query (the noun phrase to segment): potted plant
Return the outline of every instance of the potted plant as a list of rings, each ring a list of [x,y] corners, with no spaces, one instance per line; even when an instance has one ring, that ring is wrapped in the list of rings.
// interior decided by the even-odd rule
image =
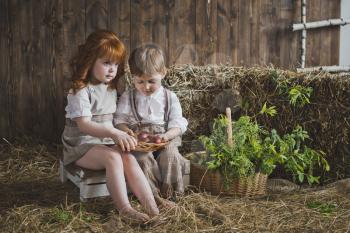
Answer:
[[[269,131],[260,126],[253,117],[246,116],[242,116],[235,122],[231,122],[228,117],[222,115],[214,120],[212,132],[209,136],[200,136],[199,139],[203,144],[206,152],[201,164],[194,164],[191,167],[192,182],[215,194],[222,193],[230,194],[235,193],[242,195],[254,195],[265,194],[266,190],[266,182],[267,176],[271,174],[277,165],[280,165],[293,175],[296,181],[303,182],[306,178],[309,184],[317,183],[320,177],[314,176],[313,171],[314,166],[319,166],[329,171],[329,166],[327,162],[323,157],[324,153],[305,146],[305,140],[309,138],[308,134],[301,126],[297,126],[291,133],[279,136],[274,129]],[[266,104],[261,113],[266,113]]]

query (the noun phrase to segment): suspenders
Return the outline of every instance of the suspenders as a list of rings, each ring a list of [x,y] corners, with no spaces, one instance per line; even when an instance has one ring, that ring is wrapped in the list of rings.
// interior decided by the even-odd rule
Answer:
[[[164,118],[165,124],[165,128],[167,131],[167,128],[169,120],[171,103],[171,93],[169,89],[163,88],[165,99]],[[136,120],[138,125],[141,126],[142,117],[141,117],[137,111],[136,102],[136,93],[135,89],[131,89],[129,93],[129,101],[131,105],[131,109],[134,117]]]

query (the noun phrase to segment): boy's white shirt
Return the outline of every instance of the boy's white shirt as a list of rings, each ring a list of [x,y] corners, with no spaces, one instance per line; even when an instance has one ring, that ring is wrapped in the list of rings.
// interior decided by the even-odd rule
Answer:
[[[136,90],[135,101],[137,110],[142,119],[141,123],[150,124],[164,124],[165,97],[162,85],[157,91],[150,96],[145,96]],[[114,124],[120,124],[122,123],[130,125],[138,123],[133,115],[131,107],[129,95],[129,91],[125,91],[120,98],[117,105],[117,110],[115,115]],[[179,101],[175,93],[171,92],[171,102],[169,120],[168,125],[168,129],[177,127],[181,129],[182,135],[187,129],[188,122],[182,115],[182,109]]]

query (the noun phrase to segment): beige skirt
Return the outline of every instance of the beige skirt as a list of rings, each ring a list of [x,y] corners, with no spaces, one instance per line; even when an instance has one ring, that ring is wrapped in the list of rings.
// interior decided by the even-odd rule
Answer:
[[[96,145],[115,145],[114,141],[110,138],[98,138],[84,133],[80,131],[76,123],[70,119],[66,119],[66,124],[62,135],[63,151],[63,161],[64,165],[74,162],[80,158],[87,153],[90,149]],[[92,116],[92,121],[96,122],[107,127],[113,127],[111,114],[106,115]]]

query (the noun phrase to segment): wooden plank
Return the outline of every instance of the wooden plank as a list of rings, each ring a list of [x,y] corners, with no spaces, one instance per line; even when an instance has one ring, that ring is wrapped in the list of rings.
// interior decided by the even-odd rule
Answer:
[[[0,59],[0,75],[1,79],[0,84],[1,95],[0,102],[0,109],[4,109],[8,110],[11,109],[9,105],[10,98],[9,87],[10,82],[11,78],[10,73],[10,47],[12,46],[11,41],[11,31],[9,25],[10,24],[9,19],[9,6],[8,1],[0,1],[0,31],[2,32],[0,35],[0,50],[2,54],[2,59]],[[10,122],[11,117],[10,116],[10,111],[3,111],[0,115],[0,138],[6,138],[10,137],[10,132],[11,134],[10,127],[11,123]]]
[[[232,50],[232,64],[235,65],[239,65],[238,57],[239,57],[238,53],[239,49],[239,37],[240,39],[239,30],[239,12],[240,2],[236,0],[237,1],[231,1],[230,13],[231,17],[230,26],[231,24],[230,37],[232,38],[231,42]]]
[[[330,45],[330,54],[329,52],[330,58],[330,63],[326,65],[339,65],[339,59],[340,39],[340,27],[334,27],[329,29],[330,31],[329,35],[331,40]],[[332,0],[334,1],[330,1],[330,18],[340,18],[341,16],[341,0]]]
[[[322,38],[320,42],[320,45],[318,53],[319,59],[319,66],[323,66],[330,65],[331,63],[331,37],[332,29],[328,27],[329,28],[325,27],[326,28],[320,28],[320,37]],[[320,14],[324,17],[321,19],[327,19],[331,17],[332,15],[331,2],[333,1],[321,1],[320,12]]]
[[[240,0],[239,15],[239,44],[238,57],[239,65],[244,66],[249,66],[250,64],[250,42],[251,31],[249,19],[250,15],[251,2],[252,0],[247,1],[245,0]]]
[[[290,50],[289,53],[289,59],[285,61],[287,64],[284,63],[283,67],[292,69],[296,67],[299,67],[299,65],[301,61],[301,32],[295,32],[289,34],[289,45],[287,45],[287,51]],[[289,20],[292,22],[288,25],[290,25],[294,22],[300,22],[301,20],[301,1],[292,1],[293,3],[292,17]]]
[[[32,40],[32,21],[27,19],[33,19],[32,10],[32,1],[9,1],[9,11],[10,15],[9,20],[12,33],[12,48],[10,62],[10,74],[11,80],[9,86],[9,112],[11,112],[12,121],[13,125],[10,125],[15,135],[22,134],[27,134],[32,123],[36,120],[33,116],[32,108],[35,103],[32,93],[33,91],[33,82],[31,74],[32,62],[31,51],[33,47]]]
[[[80,185],[80,199],[83,201],[88,198],[100,197],[109,196],[109,192],[107,188],[106,184],[103,184],[89,185],[84,182],[81,182]]]
[[[28,122],[28,125],[33,133],[45,139],[50,139],[53,135],[57,136],[58,130],[55,126],[57,125],[56,105],[54,105],[56,92],[55,87],[55,78],[53,75],[53,69],[55,61],[54,54],[54,39],[52,31],[55,24],[55,10],[54,1],[37,0],[33,0],[31,4],[33,11],[33,17],[31,21],[32,25],[32,32],[30,56],[31,56],[31,68],[28,73],[33,87],[29,97],[34,104],[30,107],[32,112],[32,122]],[[39,66],[34,64],[41,64]]]
[[[129,55],[130,51],[130,40],[130,27],[131,17],[130,19],[131,12],[130,14],[131,9],[130,8],[131,0],[127,0],[119,1],[110,0],[109,2],[108,13],[109,11],[108,18],[108,28],[116,33],[121,40],[123,41],[127,48],[127,52]]]
[[[280,66],[280,43],[281,33],[280,24],[275,22],[279,22],[280,4],[281,0],[273,0],[272,3],[271,16],[270,14],[272,24],[271,25],[271,29],[269,35],[269,63],[273,64],[278,67]]]
[[[231,13],[231,6],[232,2],[225,0],[218,0],[217,3],[217,51],[217,63],[220,64],[226,64],[226,63],[230,64],[232,59],[232,50],[233,46],[232,33],[233,29]]]
[[[319,66],[320,62],[320,58],[321,36],[321,31],[324,29],[315,29],[311,30],[307,30],[306,49],[306,62],[305,67],[318,66]],[[322,16],[320,16],[321,8],[320,9],[322,0],[314,0],[312,1],[308,1],[307,10],[307,16],[306,20],[309,21],[317,21],[322,19]]]
[[[249,9],[250,37],[250,44],[249,51],[250,63],[249,61],[250,66],[259,64],[259,52],[258,54],[260,44],[259,41],[259,33],[260,25],[259,19],[260,9],[259,4],[260,6],[260,0],[252,0]]]
[[[165,59],[167,64],[169,64],[168,51],[169,46],[168,45],[169,36],[168,33],[168,23],[169,19],[168,8],[168,1],[154,1],[153,8],[152,33],[152,42],[156,44],[162,48],[165,54]]]
[[[196,14],[195,7],[195,1],[189,0],[182,0],[184,1],[177,0],[168,5],[169,22],[168,26],[169,30],[169,36],[168,59],[170,65],[177,64],[196,63],[198,58],[195,45],[196,41],[195,34],[196,27],[195,14]]]
[[[280,62],[279,66],[283,68],[294,69],[292,68],[298,67],[298,63],[300,58],[299,48],[300,50],[300,32],[293,32],[290,27],[291,24],[300,20],[300,14],[297,18],[297,12],[300,12],[300,6],[295,1],[289,0],[285,0],[281,2],[280,13],[280,31],[281,29],[280,38],[280,52],[279,54],[280,58]],[[299,2],[301,1],[296,1]]]
[[[108,3],[108,28],[116,33],[119,39],[123,42],[126,47],[127,55],[130,54],[131,41],[130,38],[130,26],[131,18],[130,0],[119,1],[109,0]],[[126,80],[124,75],[118,82],[118,86],[117,90],[120,95],[125,91],[126,87]]]
[[[72,58],[78,51],[78,46],[84,43],[85,39],[85,0],[76,0],[74,1],[63,1],[63,39],[62,48],[63,60],[65,61],[62,65],[62,80],[64,80],[63,86],[66,93],[70,87],[71,83],[69,81],[71,74],[69,64],[69,62]],[[64,95],[64,103],[66,100],[66,95]]]
[[[86,33],[85,37],[86,37],[91,33],[97,30],[102,29],[107,29],[108,27],[108,9],[107,0],[87,0],[86,3],[86,26],[85,33]]]
[[[131,1],[131,29],[130,33],[131,39],[131,50],[142,44],[147,43],[152,43],[153,20],[154,12],[154,0],[150,1],[144,0],[138,1]]]
[[[272,3],[268,0],[261,0],[260,3],[261,14],[260,15],[260,27],[259,44],[260,42],[259,51],[259,60],[260,60],[259,64],[262,65],[267,65],[270,63],[269,56],[270,51],[269,50],[269,43],[270,43],[269,39],[269,34],[272,33],[271,28],[273,23],[271,17],[269,16],[273,13],[271,11],[272,7]]]
[[[216,64],[216,56],[217,34],[217,0],[206,1],[198,0],[196,2],[196,50],[198,54],[198,65],[211,64]]]
[[[63,64],[67,63],[67,59],[65,59],[63,51],[64,40],[63,33],[64,35],[63,26],[63,0],[54,0],[54,8],[52,9],[52,13],[54,18],[54,22],[52,23],[51,30],[54,46],[52,53],[53,60],[52,65],[52,71],[54,102],[55,104],[50,103],[55,106],[54,113],[55,114],[54,119],[53,125],[55,134],[50,136],[57,142],[61,143],[61,133],[63,130],[65,122],[65,110],[64,112],[65,104],[65,98],[64,85],[65,81],[63,78]]]

